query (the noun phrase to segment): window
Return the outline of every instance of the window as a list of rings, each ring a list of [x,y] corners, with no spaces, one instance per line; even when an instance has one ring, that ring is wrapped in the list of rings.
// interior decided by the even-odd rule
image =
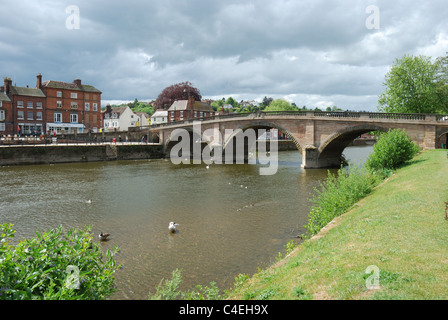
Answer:
[[[90,103],[85,103],[85,111],[90,111]]]
[[[57,103],[57,108],[62,108],[62,101],[57,101],[57,102],[56,105]]]
[[[77,109],[78,107],[78,103],[76,102],[71,102],[71,109]]]
[[[78,98],[77,93],[71,93],[71,98],[73,99],[77,99]]]
[[[4,121],[5,119],[5,111],[4,110],[0,110],[0,121]]]
[[[43,119],[42,116],[42,112],[37,112],[36,115],[36,120],[42,120]]]
[[[17,101],[17,107],[23,108],[23,101]]]
[[[5,131],[5,123],[0,123],[0,131]]]
[[[2,107],[2,101],[0,101],[0,107]]]
[[[61,91],[57,91],[57,97],[62,97],[62,92]]]
[[[33,120],[33,112],[32,111],[28,111],[27,114],[27,120]]]
[[[33,102],[27,102],[27,108],[33,108]]]
[[[85,93],[85,97],[83,97],[87,100],[90,100],[90,95],[87,93]]]
[[[70,122],[73,123],[78,123],[78,114],[71,114],[70,117]]]
[[[54,113],[54,122],[57,123],[62,123],[62,113],[56,112],[58,113]]]
[[[196,119],[197,115],[197,111],[194,111],[194,116]]]
[[[200,116],[202,119],[203,115],[203,112],[200,112]]]
[[[93,111],[98,111],[97,103],[93,103]]]
[[[18,111],[17,114],[17,119],[24,119],[24,111]]]
[[[43,105],[43,103],[41,102],[36,102],[36,108],[41,109],[42,109]]]

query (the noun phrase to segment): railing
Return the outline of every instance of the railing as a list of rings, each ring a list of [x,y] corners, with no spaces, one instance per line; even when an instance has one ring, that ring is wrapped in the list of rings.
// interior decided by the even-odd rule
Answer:
[[[417,114],[395,113],[367,112],[337,111],[271,111],[267,112],[261,111],[251,113],[237,113],[217,115],[208,117],[178,121],[172,123],[168,123],[152,125],[145,127],[150,129],[169,126],[191,124],[196,121],[203,121],[224,120],[238,118],[261,118],[273,116],[315,117],[318,118],[346,118],[357,119],[362,118],[373,119],[396,120],[419,121],[429,121],[446,122],[448,125],[448,115],[432,114]]]

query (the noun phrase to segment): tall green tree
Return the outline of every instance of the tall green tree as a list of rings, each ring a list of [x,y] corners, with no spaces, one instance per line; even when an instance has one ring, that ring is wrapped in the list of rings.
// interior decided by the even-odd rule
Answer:
[[[441,67],[442,63],[432,62],[430,58],[425,56],[414,56],[406,55],[400,59],[396,59],[390,70],[386,75],[384,84],[386,91],[379,96],[379,105],[378,109],[383,112],[414,113],[442,113],[447,112],[448,106],[444,103],[443,92],[441,88],[445,88],[446,84],[440,74],[442,71]]]
[[[295,106],[292,106],[287,100],[283,99],[275,99],[277,100],[273,100],[264,110],[265,111],[296,111],[299,109]]]

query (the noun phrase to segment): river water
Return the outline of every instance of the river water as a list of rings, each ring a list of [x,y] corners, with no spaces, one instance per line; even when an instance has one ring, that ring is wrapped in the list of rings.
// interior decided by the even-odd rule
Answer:
[[[220,289],[227,289],[232,286],[235,276],[241,273],[250,275],[274,262],[278,252],[284,253],[286,243],[303,233],[310,205],[309,199],[314,189],[327,175],[327,170],[301,170],[301,155],[295,151],[279,152],[279,165],[277,173],[271,176],[259,176],[259,165],[211,165],[208,170],[205,165],[174,165],[168,160],[146,160],[7,167],[0,167],[0,223],[13,223],[18,240],[34,236],[37,230],[45,231],[61,225],[65,228],[91,226],[95,236],[102,231],[111,233],[110,241],[100,243],[105,250],[118,244],[121,250],[115,260],[124,267],[116,273],[118,292],[110,299],[146,299],[163,277],[168,279],[175,268],[182,269],[182,290],[189,290],[198,284],[207,285],[213,280]],[[346,158],[362,163],[373,147],[349,147],[345,151]],[[168,232],[169,221],[179,223],[178,232],[173,235]]]

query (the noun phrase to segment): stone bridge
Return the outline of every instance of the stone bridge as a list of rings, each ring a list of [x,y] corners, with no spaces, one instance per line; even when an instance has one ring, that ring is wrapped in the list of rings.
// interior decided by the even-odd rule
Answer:
[[[226,137],[226,130],[266,129],[276,128],[286,134],[295,144],[302,156],[302,168],[320,168],[339,167],[341,163],[341,156],[344,149],[356,138],[362,134],[374,131],[385,131],[398,128],[404,129],[411,138],[415,142],[424,150],[445,147],[447,143],[448,123],[448,117],[444,115],[428,114],[410,114],[363,112],[329,112],[307,111],[296,111],[292,112],[259,112],[248,114],[232,114],[215,116],[201,120],[201,135],[208,129],[218,130],[222,137]],[[181,127],[193,133],[193,124],[199,120],[190,120],[176,123],[150,126],[143,129],[149,131],[150,142],[158,142],[162,144],[166,153],[173,146],[170,138],[172,131]],[[223,150],[233,136],[227,136],[226,141],[223,141]],[[209,141],[209,137],[201,136],[202,141]]]

